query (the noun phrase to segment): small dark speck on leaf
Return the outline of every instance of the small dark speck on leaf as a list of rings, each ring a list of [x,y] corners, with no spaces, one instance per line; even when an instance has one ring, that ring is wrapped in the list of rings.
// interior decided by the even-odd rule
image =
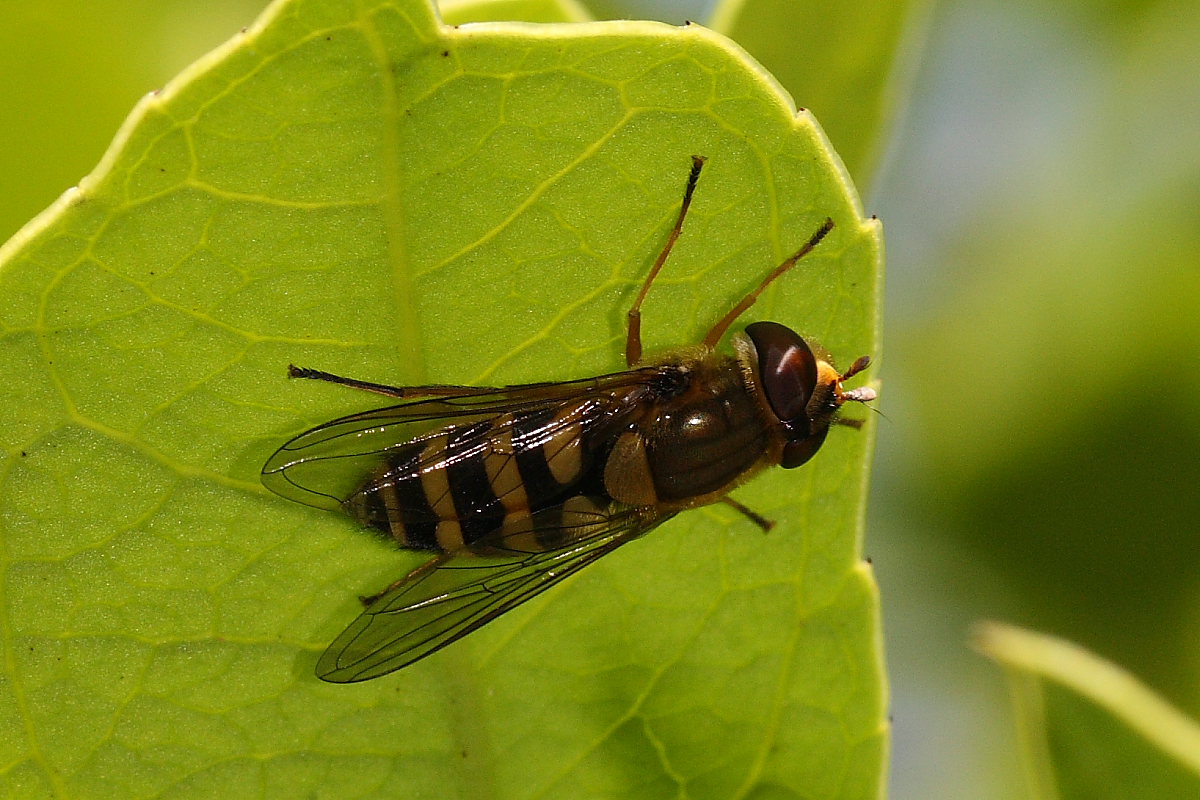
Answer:
[[[19,452],[21,457],[25,457],[29,454],[26,453],[28,452],[23,450]]]
[[[449,52],[448,50],[444,50],[440,53],[442,57],[447,57],[449,56]]]
[[[872,557],[868,556],[865,558],[865,562],[869,565],[873,565],[873,561]]]

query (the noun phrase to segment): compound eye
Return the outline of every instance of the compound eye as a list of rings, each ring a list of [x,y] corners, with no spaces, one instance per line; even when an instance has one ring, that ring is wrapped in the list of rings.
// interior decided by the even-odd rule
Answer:
[[[820,428],[809,436],[797,440],[789,441],[784,447],[780,463],[783,468],[791,469],[802,465],[812,458],[822,445],[828,432],[828,428]]]
[[[776,416],[783,422],[793,421],[805,416],[808,404],[817,384],[818,376],[816,359],[806,342],[795,332],[783,325],[773,322],[756,322],[747,326],[745,330],[755,348],[758,360],[759,378],[767,400]]]

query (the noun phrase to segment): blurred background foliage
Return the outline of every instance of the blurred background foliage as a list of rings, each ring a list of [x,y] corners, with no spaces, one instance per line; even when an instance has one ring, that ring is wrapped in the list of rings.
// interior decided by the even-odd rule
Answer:
[[[1128,668],[1189,714],[1200,716],[1200,255],[1200,6],[1188,0],[947,0],[909,5],[881,143],[852,141],[853,131],[829,131],[835,148],[881,154],[851,163],[868,211],[884,219],[889,256],[881,430],[866,542],[882,587],[895,730],[891,795],[898,798],[1024,798],[1002,675],[965,645],[968,625],[980,618],[1002,619],[1069,638]],[[261,0],[9,0],[0,29],[0,241],[5,239],[93,167],[135,100],[257,16]],[[649,16],[673,23],[710,18],[708,3],[596,1],[598,16]],[[818,13],[807,30],[787,30],[797,63],[805,60],[806,39],[828,45]],[[839,103],[839,86],[823,90],[820,103]],[[795,97],[823,120],[818,100]],[[838,3],[822,3],[829,20],[838,20]]]

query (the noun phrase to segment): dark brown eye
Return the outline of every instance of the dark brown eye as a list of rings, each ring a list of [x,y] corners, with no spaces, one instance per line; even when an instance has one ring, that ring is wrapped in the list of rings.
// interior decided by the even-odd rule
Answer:
[[[778,323],[765,321],[749,324],[745,330],[755,348],[758,360],[759,376],[764,393],[775,415],[784,423],[799,422],[807,423],[807,406],[816,386],[818,375],[816,360],[807,343],[792,330]]]
[[[784,447],[780,465],[784,468],[790,469],[800,466],[810,460],[820,448],[824,441],[828,432],[828,427],[822,427],[806,437],[789,441]]]

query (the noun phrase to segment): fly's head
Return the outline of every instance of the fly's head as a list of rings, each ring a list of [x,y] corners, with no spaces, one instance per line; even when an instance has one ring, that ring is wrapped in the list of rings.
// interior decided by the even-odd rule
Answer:
[[[816,356],[807,342],[790,328],[775,322],[756,322],[746,327],[742,349],[753,365],[757,378],[757,385],[771,412],[782,426],[784,441],[780,465],[786,468],[795,468],[809,461],[820,448],[837,413],[846,402],[867,403],[877,398],[876,391],[868,386],[845,390],[843,382],[866,369],[870,362],[869,356],[861,356],[844,372],[839,372],[827,361]]]

